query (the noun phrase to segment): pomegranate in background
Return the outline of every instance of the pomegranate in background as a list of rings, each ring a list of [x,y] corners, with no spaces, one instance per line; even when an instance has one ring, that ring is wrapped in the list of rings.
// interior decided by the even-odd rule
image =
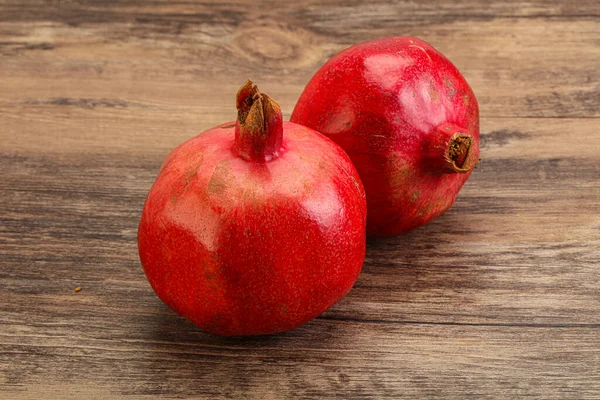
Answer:
[[[339,144],[349,155],[361,176],[367,196],[367,234],[377,236],[393,236],[415,229],[447,211],[478,161],[479,153],[479,114],[477,101],[471,89],[461,74],[449,60],[424,41],[411,37],[392,37],[361,43],[342,51],[331,59],[313,76],[300,97],[290,120],[319,131]]]

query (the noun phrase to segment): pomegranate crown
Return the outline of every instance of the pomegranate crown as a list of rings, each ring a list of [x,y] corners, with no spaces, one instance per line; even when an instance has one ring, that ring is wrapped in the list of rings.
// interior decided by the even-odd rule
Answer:
[[[262,92],[248,79],[239,89],[236,96],[237,118],[235,130],[235,144],[234,148],[238,156],[249,161],[266,162],[277,157],[282,147],[283,133],[283,120],[281,110],[278,104],[266,94]]]

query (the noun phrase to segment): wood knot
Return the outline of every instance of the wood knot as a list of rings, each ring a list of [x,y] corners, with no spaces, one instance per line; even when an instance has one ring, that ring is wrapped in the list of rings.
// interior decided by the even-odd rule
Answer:
[[[239,28],[233,40],[234,45],[243,56],[253,63],[260,63],[263,67],[280,68],[297,68],[313,64],[319,61],[323,54],[322,50],[318,45],[317,36],[305,30],[297,29],[293,30],[278,26],[249,26]]]

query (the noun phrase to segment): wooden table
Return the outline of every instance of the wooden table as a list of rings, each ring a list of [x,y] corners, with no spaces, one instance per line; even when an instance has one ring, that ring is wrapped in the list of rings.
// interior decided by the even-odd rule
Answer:
[[[443,0],[436,3],[344,0],[264,3],[242,0],[224,3],[181,1],[84,1],[0,0],[0,399],[195,397],[199,398],[264,399],[528,398],[600,399],[600,2],[532,0],[524,3]],[[139,265],[136,232],[143,201],[163,158],[173,147],[205,129],[235,118],[234,93],[248,76],[280,103],[287,118],[310,75],[334,53],[356,42],[391,35],[413,35],[425,39],[450,58],[468,79],[481,104],[482,162],[464,188],[450,212],[426,226],[399,238],[369,241],[364,271],[349,296],[322,316],[293,331],[272,337],[226,339],[210,336],[174,314],[154,295]]]

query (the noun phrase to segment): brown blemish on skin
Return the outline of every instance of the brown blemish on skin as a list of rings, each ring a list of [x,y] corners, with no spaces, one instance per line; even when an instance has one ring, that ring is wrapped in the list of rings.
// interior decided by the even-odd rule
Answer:
[[[445,76],[443,80],[443,82],[445,86],[448,90],[448,94],[450,97],[454,97],[455,96],[457,92],[454,86],[454,82],[447,76]]]
[[[411,203],[415,203],[418,199],[420,195],[421,192],[418,190],[414,192],[413,193],[411,197]]]
[[[198,171],[199,167],[202,162],[202,157],[196,167],[189,170],[185,173],[184,178],[185,180],[180,188],[176,189],[174,193],[171,194],[170,199],[170,203],[175,204],[178,198],[185,192],[194,181],[198,179]]]
[[[463,93],[462,100],[463,98],[463,103],[466,105],[470,103],[470,99],[469,95],[465,93],[464,95]]]
[[[222,286],[222,283],[219,279],[219,274],[215,265],[211,261],[207,259],[203,259],[197,269],[198,273],[198,279],[202,280],[202,278],[205,282],[212,295],[217,295],[221,294],[225,291]]]
[[[442,208],[440,212],[440,215],[446,212],[452,207],[454,200],[453,196],[449,198],[446,198],[443,202]]]
[[[169,241],[165,240],[162,245],[163,255],[164,259],[168,262],[170,262],[172,260],[173,256]],[[168,234],[168,231],[165,235],[166,238]]]
[[[263,210],[265,206],[265,200],[263,195],[262,197],[263,189],[262,185],[256,183],[250,180],[247,180],[245,190],[244,188],[243,196],[246,202],[246,206],[250,207],[256,210]]]
[[[312,183],[307,180],[304,180],[303,183],[303,187],[306,194],[309,195],[313,192],[314,186]]]
[[[401,199],[405,197],[405,188],[409,187],[408,183],[411,178],[411,166],[401,157],[395,153],[391,153],[388,159],[389,181],[395,200]]]
[[[425,216],[426,218],[430,216],[431,215],[431,211],[434,209],[437,204],[437,202],[432,203],[427,204],[419,211],[418,216],[419,217],[421,217]]]
[[[230,169],[229,162],[224,160],[217,164],[217,165],[209,182],[208,188],[209,192],[219,195],[223,194],[226,188],[228,183],[232,178]]]
[[[225,191],[226,187],[224,181],[219,178],[215,179],[215,178],[214,174],[213,177],[209,183],[209,191],[212,193],[220,195]]]
[[[186,182],[186,186],[192,183],[193,178],[197,178],[197,177],[199,166],[198,166],[195,168],[191,169],[186,172],[185,176]]]
[[[439,95],[436,89],[435,82],[432,80],[430,80],[429,85],[429,92],[430,98],[433,102],[437,103],[439,100]]]
[[[436,199],[436,200],[433,205],[435,209],[436,209],[439,211],[443,209],[443,208],[447,203],[441,196],[437,196]]]
[[[209,282],[216,279],[217,278],[217,274],[215,272],[211,271],[206,271],[204,275],[205,278],[207,282]]]

